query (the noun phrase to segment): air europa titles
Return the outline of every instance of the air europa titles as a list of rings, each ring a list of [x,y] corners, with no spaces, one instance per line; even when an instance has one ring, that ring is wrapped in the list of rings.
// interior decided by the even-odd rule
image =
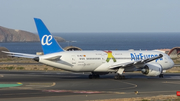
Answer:
[[[157,56],[159,55],[156,54],[148,54],[138,53],[140,54],[136,53],[130,53],[131,57],[131,60],[140,60],[150,58]],[[159,60],[164,60],[161,58],[157,59],[156,58],[156,62]]]

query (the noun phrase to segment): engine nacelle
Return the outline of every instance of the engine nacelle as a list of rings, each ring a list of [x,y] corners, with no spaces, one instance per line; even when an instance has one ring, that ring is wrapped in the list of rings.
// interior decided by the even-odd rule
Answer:
[[[156,63],[150,63],[146,64],[142,70],[140,71],[147,76],[157,76],[161,74],[163,69],[162,70],[162,66]]]

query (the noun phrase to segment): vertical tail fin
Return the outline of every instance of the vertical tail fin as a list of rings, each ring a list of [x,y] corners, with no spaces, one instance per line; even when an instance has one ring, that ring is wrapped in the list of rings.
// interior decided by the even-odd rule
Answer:
[[[46,54],[58,52],[64,51],[59,45],[49,31],[45,25],[42,21],[41,19],[35,18],[34,19],[36,26],[39,36],[42,47],[44,54]]]

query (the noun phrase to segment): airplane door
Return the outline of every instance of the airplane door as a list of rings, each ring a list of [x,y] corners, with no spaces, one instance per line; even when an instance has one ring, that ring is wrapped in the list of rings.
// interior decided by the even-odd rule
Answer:
[[[76,64],[76,56],[74,55],[72,55],[72,64]]]

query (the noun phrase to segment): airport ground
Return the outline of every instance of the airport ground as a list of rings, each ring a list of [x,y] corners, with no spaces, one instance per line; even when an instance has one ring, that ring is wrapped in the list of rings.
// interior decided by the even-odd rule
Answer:
[[[51,101],[55,100],[62,101],[82,101],[86,100],[107,101],[112,101],[116,99],[116,101],[122,101],[120,100],[125,99],[130,101],[139,99],[140,101],[143,100],[154,99],[162,101],[169,99],[180,100],[176,95],[176,91],[180,90],[180,73],[166,73],[164,78],[152,77],[147,77],[139,73],[125,73],[126,79],[122,80],[113,80],[113,74],[103,76],[99,79],[88,79],[88,73],[81,73],[61,72],[57,72],[53,71],[49,72],[41,71],[6,71],[0,70],[0,99],[4,101],[20,101],[24,100],[29,101],[35,100],[42,101]]]
[[[105,101],[122,101],[122,100],[126,101],[139,100],[139,101],[154,100],[162,101],[175,100],[179,101],[180,98],[176,96],[176,91],[180,91],[180,75],[179,64],[171,70],[164,74],[164,78],[153,77],[149,77],[145,76],[140,73],[125,73],[126,79],[122,80],[113,80],[114,74],[102,75],[100,79],[88,79],[89,73],[76,73],[63,71],[59,69],[55,69],[36,62],[28,59],[16,58],[8,58],[6,59],[0,60],[0,100],[7,101],[25,101],[23,100],[29,101],[33,100],[44,101],[51,101],[55,100],[66,101],[82,101],[86,100]]]

